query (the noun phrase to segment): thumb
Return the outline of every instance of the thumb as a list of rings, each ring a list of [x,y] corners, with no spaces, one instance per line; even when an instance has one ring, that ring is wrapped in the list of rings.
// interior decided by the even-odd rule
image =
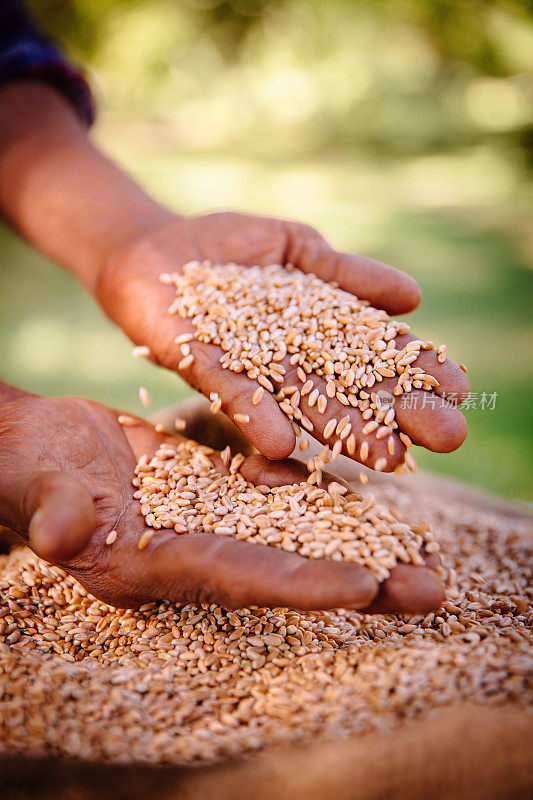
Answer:
[[[96,515],[92,498],[84,487],[73,477],[60,471],[48,471],[30,474],[26,483],[27,488],[24,495],[22,512],[29,534],[29,544],[37,555],[52,563],[58,563],[70,559],[84,549],[91,537],[96,523]]]

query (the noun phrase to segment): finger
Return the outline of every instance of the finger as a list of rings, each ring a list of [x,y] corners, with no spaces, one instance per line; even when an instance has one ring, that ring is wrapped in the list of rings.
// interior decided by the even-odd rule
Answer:
[[[23,516],[27,523],[31,547],[41,558],[53,563],[59,563],[71,558],[83,550],[88,543],[94,531],[96,523],[96,514],[91,495],[71,476],[58,470],[28,475],[23,503]]]
[[[467,424],[464,415],[452,404],[435,396],[432,392],[418,391],[412,391],[407,396],[408,404],[403,405],[401,400],[394,403],[395,411],[395,417],[402,431],[408,434],[413,443],[424,447],[433,452],[440,453],[447,453],[456,450],[465,440],[467,433]]]
[[[424,447],[434,452],[443,453],[451,452],[459,447],[466,439],[467,427],[465,417],[455,404],[437,395],[433,391],[413,389],[398,396],[394,394],[397,383],[396,378],[385,378],[380,384],[373,387],[372,396],[380,409],[394,409],[394,420],[401,432],[409,437],[413,443]]]
[[[439,362],[437,350],[431,349],[429,350],[421,350],[417,358],[410,366],[422,368],[427,373],[433,376],[440,383],[432,391],[442,397],[448,398],[457,404],[465,400],[470,390],[470,382],[464,370],[447,356],[443,362]],[[410,333],[395,337],[396,349],[401,350],[411,341],[418,338]]]
[[[325,380],[315,375],[308,375],[307,379],[313,383],[313,389],[302,396],[300,391],[304,385],[298,376],[297,366],[290,365],[289,360],[283,362],[286,371],[283,383],[283,387],[297,386],[300,395],[298,403],[301,412],[312,424],[312,436],[323,444],[328,444],[332,449],[337,439],[342,441],[341,453],[371,468],[386,472],[390,472],[403,461],[406,448],[395,431],[383,431],[388,435],[378,439],[375,434],[368,434],[364,432],[368,421],[364,420],[359,409],[341,404],[336,398],[327,398],[326,410],[321,413],[317,396],[327,397]],[[345,417],[350,427],[348,434],[346,426],[341,432],[337,432],[337,427]],[[331,433],[332,420],[336,420],[336,426]]]
[[[153,538],[143,553],[147,557],[143,575],[147,588],[154,597],[178,601],[215,602],[227,608],[242,608],[251,606],[288,607],[303,610],[330,609],[340,607],[358,609],[366,608],[374,599],[378,590],[378,583],[368,570],[356,564],[319,559],[314,560],[273,548],[246,542],[238,542],[216,534],[188,534],[176,537],[174,533]]]
[[[295,445],[295,435],[290,421],[281,410],[270,392],[264,391],[261,402],[254,406],[253,398],[260,385],[243,372],[237,373],[221,367],[220,362],[221,351],[219,347],[194,340],[186,342],[185,352],[174,340],[182,334],[192,334],[194,329],[190,322],[169,315],[166,309],[158,327],[158,337],[168,343],[155,360],[182,376],[189,384],[209,398],[217,396],[221,399],[221,409],[240,430],[252,445],[269,458],[280,459],[289,456]]]
[[[342,289],[370,302],[373,306],[383,309],[390,314],[402,314],[413,310],[419,305],[421,298],[421,291],[414,279],[409,275],[386,264],[362,256],[337,252],[314,230],[296,224],[291,229],[287,260],[306,272],[312,272],[325,281],[336,281]]]
[[[303,463],[295,459],[287,459],[279,461],[272,461],[261,455],[252,455],[245,460],[239,470],[245,479],[256,485],[264,484],[270,488],[305,482],[309,476],[309,472]],[[325,489],[330,483],[335,482],[344,486],[353,493],[350,484],[340,477],[324,472],[321,486]]]
[[[439,607],[444,599],[444,587],[441,580],[432,568],[407,564],[398,564],[391,572],[390,577],[381,584],[376,598],[367,610],[372,613],[386,614],[391,613],[426,613]]]
[[[273,395],[268,390],[263,392],[260,402],[255,405],[253,401],[255,392],[262,387],[244,374],[222,369],[220,365],[220,350],[216,346],[195,343],[191,348],[195,355],[195,359],[184,375],[185,379],[208,397],[215,393],[221,398],[221,410],[235,423],[250,442],[267,457],[273,459],[286,458],[295,447],[295,435],[290,421],[280,409]]]
[[[434,452],[445,453],[455,450],[463,443],[467,433],[466,421],[463,415],[457,408],[457,403],[467,395],[470,387],[469,381],[464,371],[449,359],[439,363],[436,350],[421,350],[418,356],[409,368],[421,370],[435,378],[439,384],[430,390],[417,388],[417,374],[410,376],[410,390],[399,395],[395,394],[398,384],[397,377],[387,378],[375,384],[372,391],[378,398],[381,405],[394,408],[396,421],[401,431],[409,436],[413,443],[423,446]],[[395,346],[399,351],[416,338],[412,334],[397,337]]]
[[[122,430],[131,449],[137,461],[144,455],[150,458],[154,455],[158,448],[165,442],[177,444],[183,437],[160,432],[153,426],[141,418],[131,415],[118,415],[118,425],[124,416],[128,424],[122,424]]]

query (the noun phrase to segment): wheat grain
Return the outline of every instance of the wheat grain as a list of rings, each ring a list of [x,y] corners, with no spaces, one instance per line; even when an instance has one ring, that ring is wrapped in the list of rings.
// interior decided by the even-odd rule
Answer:
[[[260,387],[255,390],[255,391],[252,397],[252,404],[254,405],[258,405],[261,400],[264,393],[264,387]]]
[[[423,492],[410,484],[373,486],[380,505],[397,509],[394,525],[403,517],[414,531],[422,513],[432,520],[449,564],[448,596],[439,610],[427,614],[371,615],[345,610],[302,613],[288,608],[252,608],[228,611],[214,604],[152,602],[136,610],[114,609],[91,596],[75,579],[19,547],[0,557],[0,740],[3,752],[75,758],[93,762],[202,764],[271,747],[344,738],[373,731],[394,731],[400,739],[404,720],[441,712],[465,702],[508,708],[531,707],[532,636],[533,608],[530,587],[532,553],[529,521],[518,511],[465,502],[462,487],[455,494],[446,483],[440,491]],[[324,489],[302,486],[308,502],[317,502]],[[254,489],[249,502],[261,502],[262,494]],[[291,502],[302,503],[297,492]]]
[[[146,407],[150,406],[151,402],[151,398],[150,394],[147,389],[142,385],[139,389],[139,397],[142,405]]]
[[[151,353],[149,346],[137,346],[132,349],[132,356],[140,358],[148,358]]]
[[[117,537],[117,531],[115,530],[111,530],[113,531],[110,531],[105,540],[106,545],[111,545],[116,541]]]
[[[346,488],[335,482],[324,488],[310,490],[310,486],[321,485],[323,468],[329,459],[327,446],[307,463],[309,474],[308,482],[269,489],[255,487],[238,472],[245,458],[240,452],[232,457],[228,447],[221,455],[222,461],[229,468],[230,476],[219,476],[212,462],[213,451],[190,440],[174,443],[164,443],[149,462],[144,458],[137,464],[134,496],[139,502],[147,526],[158,529],[172,528],[179,534],[185,529],[234,535],[240,539],[297,551],[311,558],[326,557],[330,549],[343,557],[368,567],[381,580],[388,576],[399,551],[410,561],[418,552],[423,545],[434,541],[430,530],[414,534],[406,525],[399,535],[391,524],[392,517],[368,498],[363,500],[353,495],[344,496]],[[329,529],[320,536],[313,534],[313,528],[326,520]],[[342,446],[342,440],[336,440],[330,458],[336,458]],[[378,459],[375,469],[383,469],[387,459]],[[328,509],[332,501],[336,511]],[[224,498],[222,508],[218,498]],[[210,492],[208,486],[217,487]]]
[[[393,393],[397,395],[419,388],[427,392],[440,384],[436,378],[414,364],[422,350],[435,349],[432,341],[412,340],[401,348],[396,346],[396,337],[409,333],[409,325],[391,319],[383,312],[313,275],[307,275],[290,266],[244,267],[235,264],[217,265],[205,261],[186,264],[181,271],[164,276],[176,287],[176,295],[169,312],[193,321],[195,338],[202,342],[218,345],[222,352],[220,360],[222,368],[245,373],[274,395],[291,422],[313,432],[314,426],[300,410],[300,398],[308,395],[308,406],[324,413],[328,397],[343,405],[359,410],[366,422],[365,436],[377,431],[376,422],[384,422],[387,427],[397,428],[394,409],[386,409],[380,414],[373,388],[385,378],[397,378]],[[300,395],[289,404],[280,386],[287,371],[282,363],[286,357],[294,367],[302,386]],[[187,355],[180,363],[180,370],[187,367],[189,333],[176,338]],[[314,385],[314,376],[326,379],[325,396]],[[445,345],[437,349],[438,361],[445,359]]]

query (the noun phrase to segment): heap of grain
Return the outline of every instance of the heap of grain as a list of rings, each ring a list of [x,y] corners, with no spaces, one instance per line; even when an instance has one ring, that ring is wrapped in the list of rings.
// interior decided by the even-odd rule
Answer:
[[[386,579],[398,561],[420,565],[424,564],[421,548],[433,553],[438,547],[428,526],[420,525],[413,529],[385,508],[377,505],[370,494],[365,498],[334,481],[326,488],[311,486],[308,482],[278,487],[256,486],[245,479],[238,471],[245,457],[240,453],[231,458],[228,447],[221,455],[230,473],[223,476],[213,465],[214,451],[191,440],[178,442],[162,444],[153,457],[142,456],[136,468],[133,482],[136,489],[134,497],[139,500],[146,524],[154,529],[174,529],[179,535],[194,532],[210,532],[294,552],[312,558],[326,558],[352,561],[366,567],[380,580]],[[141,550],[148,542],[153,533],[145,533],[139,543]]]
[[[20,548],[0,558],[0,746],[4,751],[49,754],[117,762],[203,763],[281,743],[312,741],[398,727],[407,719],[426,715],[463,701],[524,707],[532,703],[531,521],[518,508],[506,509],[480,496],[467,495],[442,483],[425,487],[412,481],[402,487],[391,482],[374,488],[379,503],[396,509],[413,526],[426,515],[436,532],[449,572],[448,598],[439,610],[426,615],[382,616],[342,610],[304,614],[293,610],[257,608],[227,611],[217,606],[153,602],[133,612],[112,608],[90,596],[76,580]]]
[[[194,333],[183,333],[175,339],[181,350],[180,370],[190,369],[194,361],[190,343],[195,338],[201,342],[218,345],[222,351],[220,362],[222,368],[245,374],[258,384],[252,403],[260,402],[262,388],[272,393],[299,433],[301,428],[313,433],[314,424],[300,407],[306,397],[306,406],[324,414],[330,398],[342,405],[358,409],[365,423],[362,434],[387,440],[388,452],[393,455],[398,436],[405,448],[413,446],[409,437],[398,429],[393,406],[380,404],[375,391],[385,379],[395,379],[392,394],[398,396],[415,389],[430,390],[439,385],[437,379],[415,364],[421,350],[434,349],[433,342],[414,339],[405,341],[410,329],[406,323],[391,320],[386,313],[310,274],[305,274],[291,266],[244,267],[235,264],[217,265],[206,262],[189,262],[181,271],[161,276],[161,282],[176,286],[176,297],[168,311],[192,322]],[[351,457],[356,454],[356,441],[349,419],[341,420],[331,419],[321,434],[326,441],[334,437],[332,453],[335,458],[344,448]],[[330,459],[323,458],[313,464],[314,482],[320,484],[322,467]],[[412,457],[405,449],[404,460],[396,471],[417,467]],[[357,457],[362,463],[368,459],[369,448],[366,440],[361,443]],[[296,368],[298,384],[284,382],[288,366]],[[371,466],[378,471],[385,469],[387,459],[381,455]],[[446,348],[442,346],[436,351],[440,363],[446,359]],[[249,415],[240,413],[234,417],[237,423],[249,422]],[[220,398],[213,394],[214,411],[220,409]]]

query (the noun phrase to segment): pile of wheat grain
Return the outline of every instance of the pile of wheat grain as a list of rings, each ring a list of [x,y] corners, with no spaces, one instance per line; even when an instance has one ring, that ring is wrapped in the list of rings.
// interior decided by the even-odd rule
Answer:
[[[395,379],[392,394],[399,396],[414,389],[430,390],[439,385],[437,379],[415,363],[421,351],[434,349],[433,342],[416,339],[400,344],[397,340],[411,330],[406,323],[393,320],[384,312],[329,283],[289,266],[245,267],[234,264],[217,265],[195,261],[185,265],[181,271],[161,276],[161,282],[176,286],[176,297],[169,312],[191,320],[195,333],[183,333],[176,338],[176,344],[181,350],[180,370],[193,366],[192,340],[218,345],[223,352],[220,361],[222,368],[246,375],[258,384],[251,405],[259,404],[264,389],[273,394],[284,412],[291,420],[296,430],[314,431],[314,425],[305,412],[315,406],[319,414],[324,414],[331,398],[346,407],[358,408],[365,423],[362,435],[387,440],[388,453],[393,456],[398,438],[407,449],[412,446],[410,438],[398,429],[393,406],[380,404],[376,391],[384,379]],[[365,463],[369,456],[369,440],[365,439],[358,445],[348,416],[329,420],[322,433],[324,440],[331,442],[333,459],[344,449],[348,453]],[[404,462],[396,468],[401,473],[407,466],[416,470],[416,462],[405,449]],[[319,484],[322,469],[329,459],[325,457],[314,464],[315,482]],[[388,459],[380,455],[371,466],[378,471],[385,469]],[[236,422],[244,424],[250,421],[250,413],[239,413],[234,416]],[[212,393],[213,411],[220,409],[221,400],[217,393]],[[287,369],[296,369],[297,382],[286,381]],[[437,359],[442,363],[446,357],[446,347],[437,348]]]
[[[499,510],[484,499],[476,503],[441,484],[425,491],[410,483],[373,488],[378,501],[395,509],[412,526],[427,516],[441,546],[449,573],[448,597],[440,610],[421,616],[370,616],[354,611],[303,613],[285,609],[254,608],[228,612],[217,606],[176,605],[168,602],[151,603],[135,611],[115,610],[89,596],[75,580],[21,548],[0,559],[0,747],[5,751],[51,753],[114,762],[204,763],[279,743],[333,738],[401,725],[403,720],[462,702],[531,705],[532,648],[531,521],[517,510]]]
[[[177,533],[210,532],[298,553],[306,557],[353,561],[370,570],[378,580],[385,580],[398,561],[423,565],[422,547],[428,553],[438,551],[438,546],[428,525],[419,525],[414,529],[400,520],[384,507],[377,505],[372,496],[352,492],[337,482],[330,483],[327,488],[311,486],[308,482],[272,488],[251,484],[238,471],[245,457],[240,453],[232,457],[228,448],[222,452],[222,458],[230,473],[223,476],[213,465],[214,450],[190,440],[162,444],[152,459],[142,455],[136,468],[133,482],[136,489],[134,496],[140,503],[146,524],[153,529],[174,529]],[[144,533],[140,542],[141,550],[152,536]]]

